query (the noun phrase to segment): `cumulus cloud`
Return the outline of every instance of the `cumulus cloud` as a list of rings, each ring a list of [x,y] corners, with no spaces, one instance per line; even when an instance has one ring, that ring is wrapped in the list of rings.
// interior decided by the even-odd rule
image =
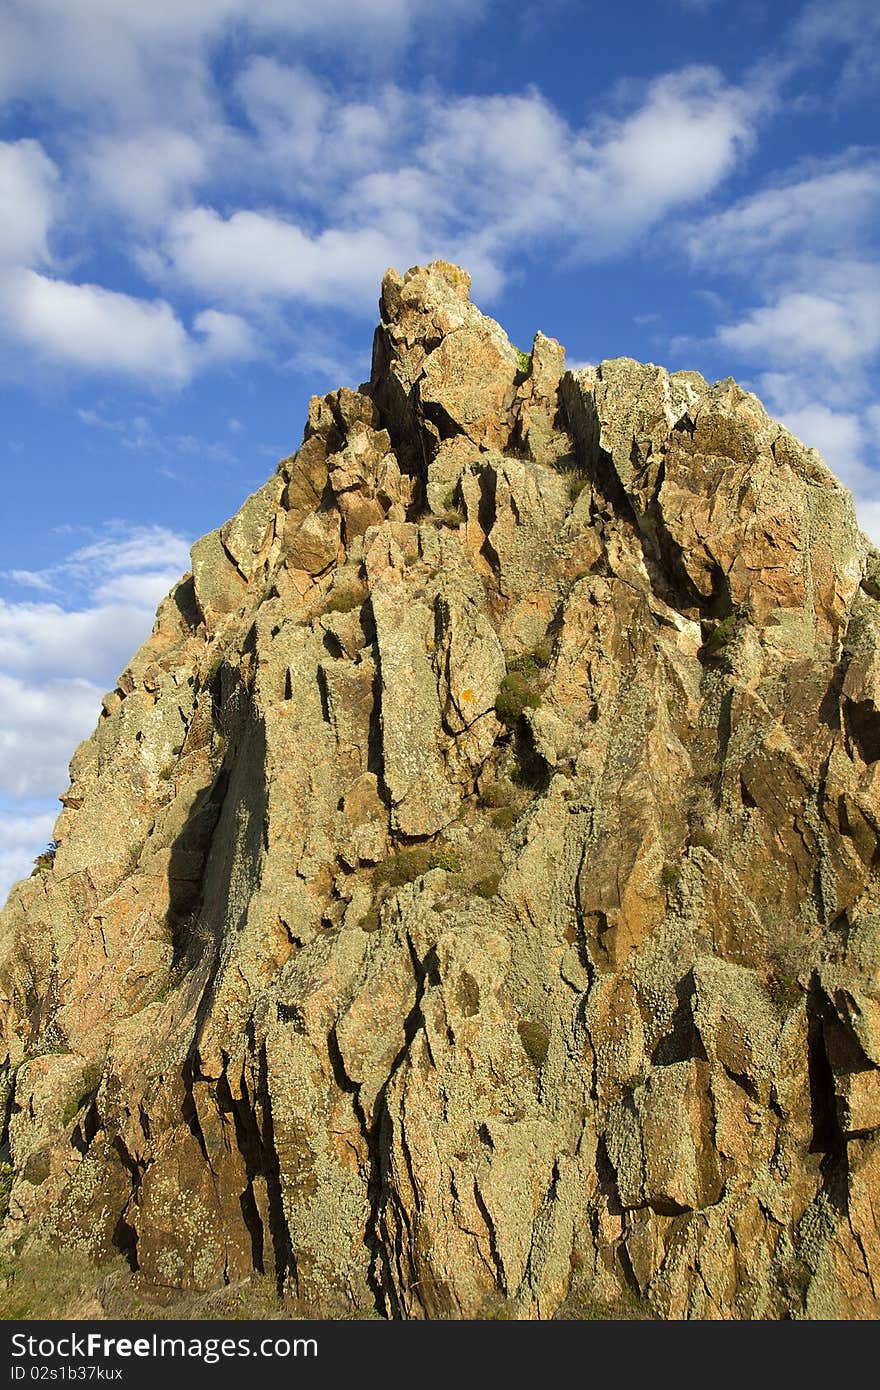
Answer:
[[[33,811],[0,812],[0,903],[4,900],[9,887],[16,881],[27,876],[31,871],[34,859],[50,840],[55,819],[55,810],[46,810],[41,808]]]
[[[137,131],[100,135],[85,153],[83,163],[91,193],[98,204],[111,209],[138,223],[155,224],[207,174],[211,151],[210,132],[200,131],[198,137],[187,131],[166,127],[149,126]]]
[[[839,263],[817,271],[813,289],[797,284],[782,290],[770,303],[753,309],[738,322],[719,326],[718,342],[737,353],[781,365],[799,363],[843,373],[873,357],[880,345],[880,266],[855,261]]]
[[[188,115],[205,115],[215,104],[209,60],[212,48],[228,34],[257,43],[333,42],[337,52],[340,33],[349,37],[346,49],[350,63],[383,56],[406,42],[418,26],[478,18],[484,6],[475,0],[321,0],[191,0],[68,0],[3,0],[4,43],[0,49],[0,98],[37,100],[42,94],[79,112],[90,107],[111,113],[117,120],[149,122],[170,108]]]
[[[97,585],[104,585],[121,575],[146,574],[154,576],[151,603],[153,608],[168,588],[161,588],[168,575],[177,576],[189,566],[189,543],[183,536],[163,526],[133,526],[110,522],[105,528],[66,554],[53,564],[37,571],[8,571],[2,576],[45,589],[54,589],[83,598],[94,592]]]
[[[3,726],[0,730],[0,794],[5,798],[56,797],[67,785],[67,765],[75,747],[95,725],[99,713],[102,688],[83,679],[58,679],[37,683],[14,678],[0,671],[0,699],[4,712]]]
[[[856,149],[834,159],[812,162],[686,228],[684,240],[693,263],[702,269],[745,278],[752,298],[759,294],[762,299],[716,330],[718,343],[742,358],[761,362],[763,373],[789,371],[796,366],[808,377],[824,379],[825,389],[835,390],[835,379],[846,377],[849,393],[854,389],[853,374],[865,369],[880,348],[880,272],[876,252],[877,227],[880,222],[880,155],[874,150]]]
[[[880,223],[880,156],[876,150],[859,148],[830,159],[799,164],[764,187],[689,226],[683,238],[692,262],[703,271],[740,279],[748,297],[739,313],[724,312],[713,342],[754,374],[756,386],[775,414],[805,442],[818,449],[835,473],[853,491],[861,524],[876,543],[880,541],[880,464],[873,371],[880,351],[880,267],[877,256],[877,228]]]
[[[145,300],[93,284],[75,284],[24,268],[6,276],[0,284],[0,298],[5,316],[7,333],[49,363],[183,384],[192,372],[192,345],[186,330],[166,300]]]
[[[276,215],[241,210],[225,218],[211,208],[196,208],[170,219],[165,245],[166,264],[176,282],[182,282],[196,290],[236,301],[279,296],[314,304],[354,305],[363,309],[365,293],[375,300],[378,282],[398,248],[381,230],[370,228],[347,230],[330,229],[311,236],[293,221]]]
[[[297,67],[285,68],[275,59],[257,58],[240,75],[238,87],[252,125],[253,165],[301,177],[300,192],[318,202],[331,221],[263,206],[223,213],[208,205],[184,207],[167,218],[159,241],[140,255],[140,266],[165,286],[186,287],[230,305],[275,299],[311,305],[336,305],[374,312],[376,285],[387,264],[405,265],[439,254],[468,263],[478,293],[489,298],[502,286],[508,261],[529,248],[553,246],[592,259],[614,254],[668,214],[705,196],[723,180],[750,143],[757,106],[753,99],[709,68],[688,68],[650,83],[641,104],[627,116],[577,130],[536,90],[514,95],[447,99],[385,87],[374,100],[339,104],[325,86]]]
[[[59,180],[58,169],[36,140],[25,139],[14,142],[0,142],[0,205],[4,209],[0,223],[0,265],[37,264],[48,260],[48,233],[56,202]]]
[[[854,150],[839,158],[813,164],[776,183],[742,199],[692,226],[687,233],[687,248],[693,260],[702,266],[722,262],[742,267],[765,268],[769,257],[778,269],[777,254],[801,254],[805,249],[837,253],[863,241],[876,225],[880,214],[880,158],[872,151]]]
[[[255,338],[249,325],[240,316],[209,307],[196,313],[190,332],[171,305],[163,298],[147,299],[92,283],[76,283],[52,274],[48,238],[59,201],[59,171],[36,140],[0,142],[0,199],[5,213],[0,223],[0,336],[7,345],[52,365],[125,376],[178,386],[188,381],[196,371],[215,363],[255,355]]]
[[[114,524],[64,555],[54,564],[37,571],[11,571],[2,576],[8,582],[39,596],[0,600],[0,707],[4,711],[0,737],[0,898],[14,877],[26,872],[49,835],[55,814],[49,802],[67,786],[67,764],[76,745],[91,732],[99,715],[101,694],[113,685],[138,644],[149,635],[157,604],[190,564],[187,539],[161,526],[136,527]]]

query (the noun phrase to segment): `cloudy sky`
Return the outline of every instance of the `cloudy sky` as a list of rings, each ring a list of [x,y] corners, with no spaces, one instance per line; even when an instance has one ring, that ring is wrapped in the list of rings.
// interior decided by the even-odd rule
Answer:
[[[574,364],[622,354],[742,380],[826,459],[855,492],[864,528],[880,542],[880,395],[876,375],[880,335],[880,110],[880,9],[874,0],[621,0],[519,0],[74,0],[0,0],[0,389],[3,399],[0,607],[0,895],[48,840],[72,747],[93,727],[101,698],[149,628],[156,603],[187,565],[191,540],[222,522],[299,442],[308,395],[365,379],[382,272],[443,256],[471,269],[475,297],[526,350],[537,328],[564,341]]]

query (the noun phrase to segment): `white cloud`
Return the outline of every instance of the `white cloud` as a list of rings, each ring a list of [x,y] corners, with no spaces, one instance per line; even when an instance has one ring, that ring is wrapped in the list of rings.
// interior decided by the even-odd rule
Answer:
[[[733,263],[766,273],[767,257],[781,251],[801,253],[807,249],[837,254],[867,236],[880,217],[880,159],[872,152],[857,150],[838,160],[824,161],[781,182],[737,201],[728,208],[693,225],[686,234],[689,253],[699,265]]]
[[[770,304],[754,308],[739,323],[720,325],[717,334],[719,343],[740,355],[761,359],[771,365],[806,364],[843,372],[870,359],[880,346],[880,267],[858,262],[835,265],[829,274],[817,276],[817,289],[794,287],[783,290]]]
[[[113,587],[117,581],[133,576],[149,578],[152,587],[146,602],[153,611],[173,580],[189,567],[189,543],[183,536],[162,526],[127,526],[117,522],[41,571],[8,571],[5,577],[44,590],[55,590],[82,600],[100,591],[105,600],[119,599],[119,593]]]
[[[874,96],[880,74],[880,12],[874,0],[836,0],[832,6],[825,0],[811,0],[804,7],[794,25],[790,43],[792,64],[826,62],[829,56],[842,47],[845,52],[840,74],[834,83],[835,95],[845,100],[857,96],[867,89]]]
[[[23,602],[14,604],[0,599],[0,671],[16,672],[36,681],[51,681],[59,671],[74,672],[86,680],[113,683],[132,652],[133,634],[148,635],[154,609],[140,603],[110,602],[105,587],[94,607],[73,612],[56,603]],[[122,579],[115,589],[125,589],[126,581]],[[167,591],[166,577],[162,575],[162,586]]]
[[[6,580],[37,590],[40,600],[0,601],[0,707],[4,713],[0,730],[0,899],[13,878],[27,872],[51,832],[54,812],[33,805],[35,799],[57,796],[67,786],[67,766],[75,746],[92,731],[100,712],[100,700],[150,631],[156,606],[190,564],[187,539],[163,527],[129,527],[115,524],[42,570],[6,573]]]
[[[251,128],[255,158],[252,168],[262,177],[265,187],[284,188],[303,198],[337,185],[348,176],[383,167],[400,156],[412,134],[422,126],[423,113],[433,104],[431,99],[418,93],[405,91],[391,83],[368,85],[359,96],[354,85],[342,93],[307,70],[301,63],[289,65],[261,54],[246,62],[235,81],[235,90]]]
[[[609,193],[623,199],[630,222],[649,224],[672,208],[689,203],[711,191],[731,171],[739,154],[752,143],[752,125],[758,104],[742,90],[726,86],[715,69],[693,67],[654,81],[643,109],[631,116],[603,150],[600,166]]]
[[[161,120],[169,108],[185,116],[206,115],[213,107],[215,97],[208,59],[213,46],[230,34],[239,42],[332,42],[338,53],[340,34],[345,36],[344,52],[349,62],[383,59],[411,37],[416,27],[478,18],[484,6],[476,0],[321,0],[193,0],[41,0],[5,0],[3,45],[0,49],[0,98],[36,101],[46,93],[56,103],[81,111],[92,108],[126,121]]]
[[[92,284],[76,284],[46,276],[27,268],[7,276],[0,286],[0,297],[7,319],[7,331],[38,356],[51,363],[181,384],[189,378],[192,368],[191,345],[186,331],[170,305],[163,300],[146,301]]]
[[[100,136],[85,155],[84,164],[93,195],[99,204],[121,212],[127,217],[148,223],[156,223],[207,173],[209,159],[209,147],[203,131],[198,139],[191,133],[166,127],[150,126],[133,133]]]
[[[37,140],[25,139],[15,142],[0,142],[0,206],[2,213],[0,220],[0,264],[39,263],[48,260],[47,238],[57,196],[59,177],[58,171]]]
[[[193,321],[193,329],[202,341],[196,352],[203,362],[218,362],[252,357],[258,354],[257,342],[251,325],[239,315],[212,309],[205,309],[197,313]]]
[[[276,300],[374,310],[377,286],[384,269],[442,255],[468,264],[478,294],[489,297],[501,287],[507,262],[529,248],[556,246],[591,258],[614,254],[669,213],[707,195],[730,171],[750,142],[757,102],[709,68],[687,68],[651,82],[640,106],[627,117],[579,130],[572,128],[540,93],[448,99],[385,87],[369,101],[338,102],[327,88],[300,68],[286,68],[275,59],[257,58],[241,74],[237,87],[253,125],[251,164],[274,179],[297,176],[300,195],[316,201],[332,221],[266,206],[223,213],[210,206],[184,207],[168,217],[158,242],[140,253],[141,269],[167,286],[183,286],[232,306]]]
[[[67,765],[76,746],[95,726],[100,710],[100,700],[104,688],[82,679],[54,679],[37,682],[13,678],[0,670],[0,700],[5,714],[0,732],[0,794],[5,798],[33,798],[60,794],[67,785]]]
[[[403,216],[429,231],[437,226],[461,240],[464,232],[478,233],[499,258],[521,251],[524,237],[531,245],[555,243],[588,257],[602,257],[616,252],[672,210],[704,197],[727,175],[750,142],[755,103],[742,90],[726,85],[715,69],[689,67],[652,81],[640,106],[627,117],[576,130],[536,91],[514,96],[495,96],[436,102],[427,113],[427,131],[409,163],[394,170],[376,171],[352,186],[348,207],[367,206],[382,225],[400,225]]]
[[[261,298],[280,296],[313,304],[356,305],[363,308],[366,294],[374,301],[382,274],[399,248],[380,231],[365,227],[349,231],[332,229],[311,236],[294,222],[273,214],[240,210],[226,219],[210,208],[199,208],[179,214],[170,221],[166,243],[167,267],[174,279],[199,291],[228,300],[252,302]]]
[[[187,382],[196,371],[217,363],[255,355],[256,345],[251,327],[239,316],[208,307],[196,313],[190,333],[166,299],[147,299],[91,283],[76,283],[36,268],[39,264],[52,268],[47,239],[60,202],[60,174],[37,140],[12,142],[0,142],[0,311],[0,338],[15,355],[15,368],[21,371],[21,349],[45,364],[141,379],[177,387]],[[134,151],[129,151],[133,187],[141,173]]]
[[[4,314],[3,335],[47,364],[140,379],[173,386],[185,385],[196,371],[214,362],[255,355],[253,332],[241,317],[211,309],[199,312],[192,323],[196,337],[189,333],[169,303],[163,299],[148,300],[92,284],[77,284],[22,268],[0,276],[0,306]]]
[[[0,906],[11,884],[30,875],[35,857],[49,842],[58,808],[50,810],[22,811],[11,813],[0,810]]]

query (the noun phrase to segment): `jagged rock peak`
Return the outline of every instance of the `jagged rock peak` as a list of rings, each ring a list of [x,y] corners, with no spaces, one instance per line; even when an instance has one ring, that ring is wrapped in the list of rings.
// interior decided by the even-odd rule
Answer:
[[[95,1262],[92,1307],[113,1311],[178,1289],[180,1300],[265,1274],[293,1313],[425,1317],[618,1313],[733,1318],[877,1316],[880,1281],[880,559],[857,528],[851,498],[820,461],[736,385],[621,358],[568,373],[561,345],[539,333],[527,355],[471,303],[466,272],[441,262],[384,277],[370,382],[311,399],[302,445],[231,520],[193,546],[191,569],[160,607],[153,632],[104,701],[96,732],[75,751],[51,857],[13,891],[0,920],[0,1010],[8,1204],[0,1244],[25,1264],[46,1238]]]

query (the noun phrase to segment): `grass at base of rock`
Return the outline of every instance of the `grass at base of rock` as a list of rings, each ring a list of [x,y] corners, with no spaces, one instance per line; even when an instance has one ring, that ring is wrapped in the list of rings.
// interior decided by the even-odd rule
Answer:
[[[521,1019],[516,1026],[524,1050],[536,1069],[540,1070],[546,1060],[549,1049],[550,1034],[548,1028],[541,1021]]]
[[[430,845],[420,845],[399,850],[375,866],[373,874],[375,884],[379,886],[399,887],[416,880],[433,869],[443,869],[449,872],[457,872],[461,867],[461,861],[457,853],[448,846]]]
[[[546,637],[532,649],[524,652],[509,660],[506,673],[501,682],[495,706],[496,715],[502,723],[511,728],[515,726],[526,709],[539,707],[541,703],[543,673],[552,661],[553,653],[553,641]]]
[[[519,720],[526,708],[536,708],[540,706],[540,694],[526,675],[516,672],[510,672],[502,679],[495,707],[497,718],[508,727],[513,727]]]
[[[498,894],[503,876],[498,872],[494,872],[473,881],[472,890],[475,895],[485,899],[490,899]]]
[[[803,991],[795,973],[783,970],[774,970],[770,975],[767,986],[770,995],[777,1008],[784,1014],[791,1013],[797,1006],[803,997]]]
[[[366,586],[347,585],[331,591],[321,610],[325,613],[338,613],[343,614],[351,612],[362,607],[367,597],[367,591]]]
[[[657,1320],[657,1316],[646,1298],[628,1290],[611,1299],[602,1299],[585,1289],[572,1292],[555,1315],[556,1320],[612,1321],[625,1320]]]
[[[682,868],[680,864],[671,862],[664,865],[660,875],[663,886],[668,889],[673,889],[678,885],[681,879],[682,872]]]

